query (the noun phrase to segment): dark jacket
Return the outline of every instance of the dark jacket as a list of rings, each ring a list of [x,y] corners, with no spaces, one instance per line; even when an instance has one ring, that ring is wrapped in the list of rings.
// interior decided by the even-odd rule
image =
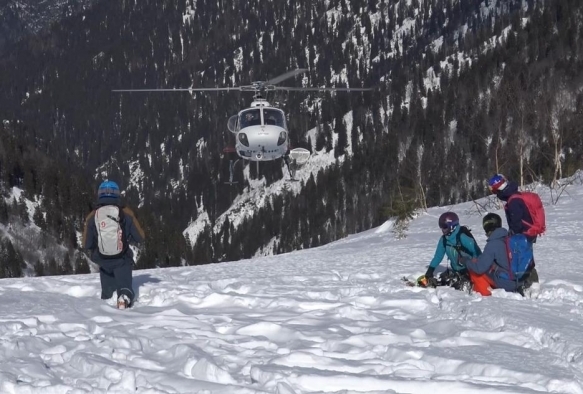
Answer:
[[[506,242],[506,238],[509,232],[503,228],[497,228],[492,232],[488,238],[482,254],[478,257],[470,260],[466,260],[466,266],[468,270],[476,274],[485,274],[489,276],[495,284],[496,288],[500,288],[512,292],[516,291],[517,286],[517,282],[509,279],[509,265]]]
[[[506,202],[505,207],[505,212],[509,229],[511,234],[523,234],[527,229],[523,222],[532,223],[533,221],[525,203],[521,198],[513,198],[509,201],[510,197],[516,195],[520,195],[517,183],[509,180],[507,187],[503,190],[497,193],[499,199]],[[527,236],[528,242],[535,242],[536,237]]]
[[[94,217],[95,217],[95,210],[93,210],[86,218],[82,241],[83,247],[90,252],[91,260],[98,265],[107,265],[116,264],[122,262],[133,262],[133,251],[129,247],[123,256],[117,259],[107,259],[102,257],[98,250],[98,235]],[[126,207],[122,207],[125,216],[124,225],[124,232],[128,237],[128,243],[142,243],[145,237],[144,233],[132,210]],[[107,204],[112,201],[105,201],[102,199],[95,209],[105,205],[118,205],[116,204]]]

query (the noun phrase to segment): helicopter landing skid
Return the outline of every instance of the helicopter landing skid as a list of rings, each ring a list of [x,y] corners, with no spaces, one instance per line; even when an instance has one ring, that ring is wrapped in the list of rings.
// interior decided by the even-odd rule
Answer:
[[[295,177],[295,176],[298,166],[295,159],[291,158],[291,160],[289,155],[284,155],[283,158],[288,170],[290,177],[289,181],[298,181]]]
[[[240,159],[235,159],[237,160],[230,160],[229,163],[229,181],[225,182],[225,184],[231,185],[238,184],[238,181],[233,181],[234,174],[234,170],[235,166]]]

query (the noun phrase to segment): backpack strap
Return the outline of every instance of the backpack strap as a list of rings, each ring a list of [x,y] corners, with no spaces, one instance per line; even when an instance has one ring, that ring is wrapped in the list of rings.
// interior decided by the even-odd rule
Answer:
[[[511,252],[509,244],[510,240],[510,236],[506,236],[505,239],[505,246],[507,255],[508,267],[508,272],[509,278],[510,280],[514,280],[514,274],[512,268],[512,252]]]
[[[122,233],[123,239],[122,241],[124,245],[124,253],[127,251],[128,247],[128,235],[126,232],[125,226],[126,216],[124,212],[122,207],[118,206],[119,210],[119,219],[118,223],[122,229]]]
[[[446,237],[443,234],[442,237],[444,249],[446,249],[448,245],[454,248],[458,253],[458,264],[462,257],[461,252],[465,252],[468,256],[472,256],[472,252],[465,247],[461,242],[461,235],[462,231],[460,227],[460,231],[457,233],[456,238],[456,244],[448,244]],[[474,238],[470,236],[470,238],[472,238],[473,239]],[[465,230],[464,233],[465,235]]]
[[[460,229],[456,235],[456,243],[454,244],[450,244],[450,247],[451,246],[459,252],[457,253],[463,252],[468,255],[471,256],[473,255],[471,251],[461,243],[461,234],[464,234],[473,239],[473,236],[466,234],[470,231],[464,226],[460,226]],[[444,248],[446,248],[448,244],[445,236],[442,236]]]
[[[509,208],[510,201],[516,198],[520,198],[520,192],[518,192],[514,194],[510,196],[509,196],[505,203],[504,202],[503,208],[506,213],[507,214],[508,214],[507,212]]]
[[[511,196],[508,197],[507,202],[509,202],[513,199],[521,196],[521,192],[516,192],[516,193],[511,195]]]

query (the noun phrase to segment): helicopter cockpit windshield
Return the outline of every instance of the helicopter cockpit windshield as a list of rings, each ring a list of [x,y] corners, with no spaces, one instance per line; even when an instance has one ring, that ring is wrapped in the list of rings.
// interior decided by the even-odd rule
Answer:
[[[275,125],[280,127],[285,128],[285,125],[283,113],[280,111],[275,109],[271,109],[265,108],[263,111],[266,126],[267,125]]]
[[[254,109],[249,109],[241,113],[239,119],[240,129],[256,125],[273,125],[285,128],[285,120],[283,112],[277,109],[269,108],[252,108]],[[263,111],[263,123],[261,116]]]
[[[261,118],[260,109],[256,108],[258,109],[250,109],[243,112],[240,116],[240,120],[239,124],[241,129],[248,127],[248,126],[261,125]]]

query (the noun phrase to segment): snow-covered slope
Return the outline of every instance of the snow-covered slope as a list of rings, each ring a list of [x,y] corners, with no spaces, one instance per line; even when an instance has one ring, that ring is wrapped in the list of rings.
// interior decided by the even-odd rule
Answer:
[[[548,233],[534,246],[541,283],[540,292],[530,299],[498,290],[488,299],[446,288],[425,289],[405,287],[400,280],[403,275],[413,278],[424,272],[440,236],[436,218],[447,208],[454,210],[472,228],[480,244],[484,243],[478,206],[470,202],[451,207],[433,208],[411,222],[407,238],[396,240],[391,223],[319,248],[239,262],[135,272],[135,288],[140,296],[135,309],[120,312],[99,298],[99,278],[95,275],[0,280],[0,393],[319,393],[328,392],[357,393],[583,393],[583,265],[579,256],[583,240],[583,184],[570,185],[557,204],[551,206],[549,194],[540,189],[547,211]],[[495,201],[482,200],[478,203],[493,209]]]

